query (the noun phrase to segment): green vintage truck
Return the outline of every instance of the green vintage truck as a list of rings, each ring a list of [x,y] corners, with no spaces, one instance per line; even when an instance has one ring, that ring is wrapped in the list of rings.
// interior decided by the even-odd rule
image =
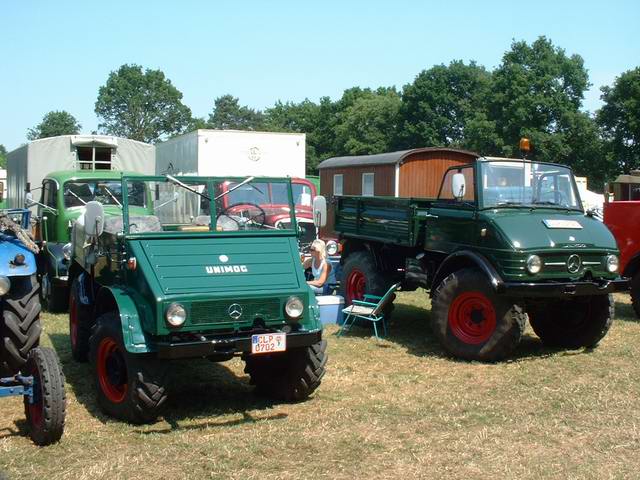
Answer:
[[[614,238],[604,224],[583,211],[572,171],[566,166],[522,160],[481,158],[472,164],[450,168],[444,173],[438,197],[434,199],[336,196],[335,229],[341,238],[343,271],[341,290],[348,304],[368,293],[381,295],[393,282],[401,281],[403,290],[428,289],[432,298],[431,322],[434,334],[445,349],[454,356],[470,360],[493,361],[508,356],[519,343],[528,318],[535,332],[546,344],[566,348],[593,347],[606,335],[613,318],[612,292],[627,289],[627,282],[618,276],[618,250]]]
[[[71,230],[74,223],[84,211],[84,206],[90,201],[95,200],[110,208],[119,209],[118,205],[122,203],[121,180],[122,172],[106,170],[75,170],[50,172],[42,181],[39,203],[33,200],[33,194],[27,194],[27,206],[37,205],[37,217],[36,240],[41,246],[41,252],[38,258],[38,270],[41,281],[41,302],[46,309],[56,312],[66,311],[68,306],[69,292],[68,270],[70,265],[71,245]]]
[[[320,385],[327,358],[317,303],[304,278],[298,252],[296,220],[292,214],[284,229],[270,226],[269,214],[259,205],[249,203],[223,208],[229,180],[239,187],[263,188],[272,184],[285,184],[289,192],[288,212],[295,212],[290,179],[266,178],[232,178],[122,175],[120,179],[121,204],[105,206],[96,201],[88,202],[73,228],[71,262],[69,269],[70,295],[69,308],[71,349],[76,360],[90,360],[94,371],[98,403],[107,414],[134,423],[150,422],[156,418],[167,398],[166,373],[173,359],[204,358],[217,362],[240,356],[246,363],[245,370],[258,390],[279,400],[298,401],[306,398]]]

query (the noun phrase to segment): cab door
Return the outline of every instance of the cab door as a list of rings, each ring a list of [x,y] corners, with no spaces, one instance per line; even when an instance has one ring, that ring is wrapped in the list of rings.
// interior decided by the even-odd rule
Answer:
[[[52,180],[45,179],[43,182],[42,193],[40,203],[51,208],[52,209],[46,209],[41,206],[38,206],[38,217],[41,218],[41,229],[42,239],[46,241],[57,241],[56,227],[57,225],[58,215],[56,202],[57,192],[57,184]]]

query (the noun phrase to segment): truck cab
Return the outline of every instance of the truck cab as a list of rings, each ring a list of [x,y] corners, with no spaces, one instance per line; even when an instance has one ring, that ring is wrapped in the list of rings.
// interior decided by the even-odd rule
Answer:
[[[38,261],[38,268],[42,283],[41,296],[44,307],[52,311],[64,311],[67,307],[69,294],[68,285],[68,271],[70,263],[71,231],[72,227],[84,210],[84,206],[91,201],[99,201],[109,210],[118,209],[122,202],[121,180],[122,172],[103,170],[53,171],[43,179],[40,195],[40,201],[36,202],[37,212],[36,241],[42,246]],[[138,198],[138,203],[144,203],[142,198]],[[145,194],[138,190],[138,197]],[[137,188],[143,187],[140,183]]]

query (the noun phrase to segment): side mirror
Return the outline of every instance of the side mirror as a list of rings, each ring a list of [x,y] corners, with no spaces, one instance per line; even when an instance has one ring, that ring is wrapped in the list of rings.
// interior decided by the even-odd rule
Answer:
[[[33,195],[31,192],[27,192],[26,194],[25,201],[25,208],[28,208],[34,205],[35,205],[35,203],[33,199]]]
[[[102,234],[104,227],[104,209],[102,203],[95,201],[88,201],[85,207],[84,222],[85,234],[89,236],[99,236]]]
[[[451,183],[451,188],[454,198],[458,201],[462,200],[465,194],[466,188],[466,182],[464,174],[460,173],[455,173],[452,178]]]
[[[314,225],[319,228],[326,226],[327,216],[327,209],[326,200],[324,196],[318,196],[314,197],[313,204],[313,213]]]

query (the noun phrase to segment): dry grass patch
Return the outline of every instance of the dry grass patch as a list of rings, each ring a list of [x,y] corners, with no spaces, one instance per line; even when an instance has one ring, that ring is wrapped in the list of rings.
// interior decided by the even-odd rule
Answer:
[[[67,378],[69,406],[67,429],[60,444],[44,448],[33,447],[26,434],[21,401],[13,398],[0,403],[0,468],[11,478],[143,478],[303,479],[404,478],[637,478],[640,467],[640,375],[637,360],[640,356],[640,324],[635,318],[626,297],[619,295],[617,320],[600,347],[592,351],[557,351],[545,349],[530,331],[512,360],[491,365],[456,361],[444,356],[428,329],[428,302],[423,292],[399,294],[388,339],[376,342],[364,328],[337,339],[335,326],[327,327],[330,357],[326,379],[311,400],[298,404],[275,404],[253,395],[240,360],[218,365],[204,361],[176,363],[173,378],[175,384],[167,416],[153,426],[132,426],[111,420],[98,412],[88,365],[72,362],[67,344],[66,316],[45,315],[44,344],[53,344],[60,355]]]

